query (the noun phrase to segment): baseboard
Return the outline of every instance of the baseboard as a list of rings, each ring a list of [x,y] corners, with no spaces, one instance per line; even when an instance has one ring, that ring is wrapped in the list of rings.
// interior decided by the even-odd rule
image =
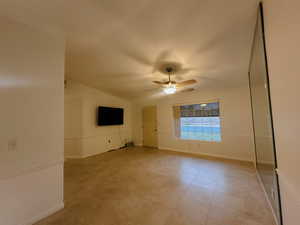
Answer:
[[[260,185],[263,191],[269,207],[273,216],[273,218],[276,224],[279,225],[280,225],[280,224],[278,220],[275,212],[270,201],[267,193],[264,186],[260,176],[257,170],[256,171],[256,175],[258,179]]]
[[[94,156],[108,152],[117,150],[121,150],[124,149],[124,146],[119,146],[119,147],[111,149],[106,150],[102,152],[93,153],[85,154],[80,158],[86,158]]]
[[[94,156],[108,152],[112,150],[117,150],[121,149],[122,146],[119,147],[114,149],[112,149],[106,150],[102,152],[92,153],[86,154],[79,156],[73,155],[65,156],[65,159],[82,159],[87,158],[93,156]]]
[[[85,154],[80,158],[86,158],[94,156],[108,152],[112,150],[117,150],[120,148],[115,148],[117,149],[112,149],[106,150],[102,152],[93,153]]]
[[[203,153],[200,152],[200,153],[184,151],[177,149],[170,148],[166,147],[158,147],[159,150],[163,150],[172,151],[176,152],[189,154],[201,157],[201,156],[206,157],[211,157],[221,159],[231,160],[235,161],[239,161],[253,164],[253,161],[241,158],[235,157],[229,157],[222,155],[215,154]]]
[[[94,153],[85,154],[81,157],[82,159],[94,156],[101,154],[102,154],[109,151],[108,149],[107,151]]]
[[[37,215],[32,218],[27,222],[21,225],[31,225],[47,217],[64,208],[64,202],[62,202],[53,207]]]

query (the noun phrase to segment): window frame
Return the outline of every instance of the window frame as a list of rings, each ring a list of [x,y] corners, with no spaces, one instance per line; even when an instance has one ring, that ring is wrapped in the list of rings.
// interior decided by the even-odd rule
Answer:
[[[219,111],[220,129],[220,134],[221,140],[219,141],[209,141],[205,140],[189,139],[184,139],[179,136],[176,135],[176,129],[174,121],[172,124],[173,128],[173,135],[175,139],[179,141],[199,143],[206,143],[215,144],[219,144],[223,142],[223,117],[222,104],[222,100],[220,99],[215,99],[213,100],[206,100],[194,102],[188,102],[173,104],[172,107],[177,106],[189,105],[200,104],[214,103],[217,102],[219,103]],[[173,120],[175,119],[173,118],[172,118]],[[199,103],[200,102],[202,103]]]

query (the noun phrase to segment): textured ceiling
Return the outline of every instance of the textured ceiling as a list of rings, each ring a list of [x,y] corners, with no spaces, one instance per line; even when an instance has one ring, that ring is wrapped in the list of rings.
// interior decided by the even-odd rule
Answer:
[[[160,87],[152,83],[153,80],[163,80],[168,78],[156,69],[166,58],[181,65],[182,69],[178,75],[174,75],[172,79],[179,81],[189,79],[194,79],[198,81],[196,88],[231,87],[241,85],[246,83],[251,44],[256,16],[257,0],[127,0],[53,0],[49,1],[31,0],[0,0],[0,14],[25,23],[40,27],[46,30],[64,32],[66,39],[66,77],[123,97],[133,99],[150,98],[162,96]]]

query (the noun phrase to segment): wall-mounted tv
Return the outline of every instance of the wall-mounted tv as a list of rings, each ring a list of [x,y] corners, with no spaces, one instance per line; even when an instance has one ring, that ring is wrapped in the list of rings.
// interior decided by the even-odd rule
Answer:
[[[116,108],[100,106],[98,108],[97,122],[98,126],[102,126],[117,125],[122,125],[124,121],[124,112],[123,108]]]

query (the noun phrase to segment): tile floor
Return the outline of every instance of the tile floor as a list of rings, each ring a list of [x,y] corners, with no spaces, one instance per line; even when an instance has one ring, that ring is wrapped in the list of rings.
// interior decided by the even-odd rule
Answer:
[[[246,163],[215,159],[206,157],[202,158],[190,155],[146,148],[131,148],[106,153],[80,160],[68,160],[65,164],[65,208],[53,215],[35,224],[36,225],[274,225],[272,216],[252,166]]]

